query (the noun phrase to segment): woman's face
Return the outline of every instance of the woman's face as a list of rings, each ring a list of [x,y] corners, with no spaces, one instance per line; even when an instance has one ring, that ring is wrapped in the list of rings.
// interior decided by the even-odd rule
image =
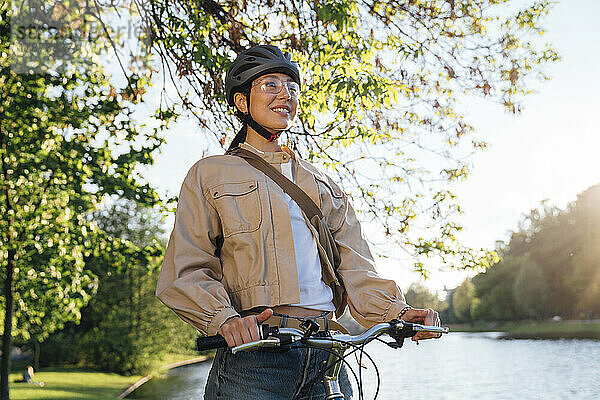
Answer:
[[[294,82],[292,78],[285,74],[279,73],[271,73],[260,77],[253,81],[250,93],[250,112],[253,118],[257,123],[273,133],[290,128],[292,125],[297,113],[298,103],[298,93],[294,93],[287,84]],[[273,90],[276,81],[273,77],[278,79],[284,84],[278,94],[269,93],[264,90]],[[244,112],[246,104],[241,105],[240,109]]]

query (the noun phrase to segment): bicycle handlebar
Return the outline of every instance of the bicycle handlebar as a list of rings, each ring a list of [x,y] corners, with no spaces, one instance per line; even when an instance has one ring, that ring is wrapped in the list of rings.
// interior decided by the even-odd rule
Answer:
[[[246,351],[261,348],[276,348],[288,346],[296,342],[300,341],[304,344],[312,347],[323,348],[331,347],[333,343],[346,343],[352,345],[362,344],[382,334],[387,334],[396,340],[399,348],[402,344],[403,339],[411,337],[420,332],[441,333],[439,334],[449,333],[449,328],[423,325],[396,320],[389,321],[391,322],[377,324],[361,334],[357,335],[335,334],[327,336],[307,336],[305,332],[294,328],[285,328],[271,327],[267,325],[260,325],[260,340],[243,344],[230,349],[234,354],[240,351]],[[197,349],[200,351],[227,347],[227,343],[222,336],[218,335],[197,338]]]

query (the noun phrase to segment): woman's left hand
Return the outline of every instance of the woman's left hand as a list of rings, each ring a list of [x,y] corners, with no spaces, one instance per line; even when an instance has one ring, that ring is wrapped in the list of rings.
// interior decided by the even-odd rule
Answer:
[[[437,312],[431,309],[409,309],[402,315],[401,320],[432,326],[440,326],[440,320]],[[435,333],[419,332],[410,339],[418,343],[419,339],[420,340],[435,338],[439,338],[441,334]]]

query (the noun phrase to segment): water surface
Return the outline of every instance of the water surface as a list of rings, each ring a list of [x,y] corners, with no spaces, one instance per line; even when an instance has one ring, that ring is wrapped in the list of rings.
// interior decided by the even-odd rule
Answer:
[[[452,333],[439,340],[422,341],[418,346],[408,340],[402,349],[394,350],[380,343],[373,343],[365,347],[376,363],[381,377],[379,400],[395,400],[400,398],[419,399],[572,399],[600,399],[600,341],[588,340],[498,340],[499,333]],[[127,398],[153,400],[160,399],[179,400],[202,399],[204,386],[210,366],[210,362],[172,369],[166,378],[151,380]],[[364,361],[368,369],[363,371],[365,399],[372,399],[375,392],[376,378],[373,367]],[[353,356],[351,364],[357,368]]]

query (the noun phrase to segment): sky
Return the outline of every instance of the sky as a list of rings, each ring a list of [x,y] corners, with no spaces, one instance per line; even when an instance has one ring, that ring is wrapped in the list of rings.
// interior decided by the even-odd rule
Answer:
[[[511,116],[492,104],[474,104],[469,116],[473,125],[491,144],[490,149],[474,157],[472,175],[456,189],[463,207],[464,241],[471,246],[493,248],[496,240],[505,240],[525,214],[546,199],[552,204],[562,207],[575,200],[578,193],[600,182],[600,102],[599,98],[600,90],[600,0],[563,0],[556,5],[543,25],[547,30],[546,39],[552,43],[563,58],[546,69],[553,79],[538,85],[538,92],[526,100],[521,115]],[[464,278],[465,274],[455,273],[433,277],[429,287],[455,286]]]
[[[462,239],[467,246],[493,248],[497,240],[505,240],[526,213],[546,199],[552,204],[562,207],[575,200],[578,193],[600,182],[600,101],[598,97],[600,93],[600,0],[564,0],[557,3],[543,24],[547,31],[545,39],[553,44],[563,59],[545,68],[552,80],[536,84],[537,93],[525,99],[523,112],[516,116],[505,112],[500,105],[478,100],[467,103],[467,116],[479,136],[483,136],[490,145],[489,149],[474,156],[472,160],[473,167],[469,178],[455,187],[463,210],[462,221],[464,228]],[[200,128],[190,124],[178,124],[168,135],[168,142],[155,158],[155,164],[144,172],[144,176],[162,193],[177,194],[188,169],[201,157],[207,140]],[[394,279],[405,291],[412,282],[420,281],[419,275],[410,271],[410,262],[405,265],[378,260],[379,274]],[[454,272],[433,272],[424,284],[434,290],[455,287],[474,273]],[[168,232],[172,228],[173,218],[168,218],[166,222]]]

